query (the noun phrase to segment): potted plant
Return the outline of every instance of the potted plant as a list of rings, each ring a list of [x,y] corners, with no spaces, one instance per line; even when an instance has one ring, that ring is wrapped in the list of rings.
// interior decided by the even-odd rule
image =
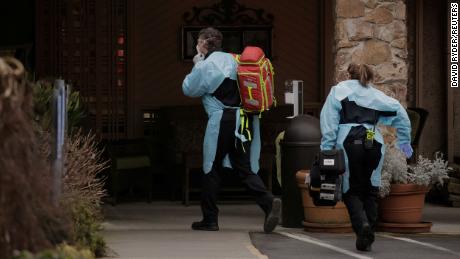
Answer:
[[[381,201],[379,207],[379,229],[389,232],[405,232],[409,233],[426,232],[430,230],[432,224],[429,222],[422,222],[422,212],[426,193],[432,188],[443,184],[443,181],[448,178],[448,170],[447,163],[443,158],[442,153],[437,152],[433,161],[420,155],[415,164],[408,165],[405,156],[395,147],[394,142],[387,146],[382,169],[382,182],[380,190]]]

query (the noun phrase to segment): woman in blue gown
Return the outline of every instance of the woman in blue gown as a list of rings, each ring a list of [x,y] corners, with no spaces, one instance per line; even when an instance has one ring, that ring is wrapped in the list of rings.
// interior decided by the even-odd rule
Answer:
[[[377,206],[378,192],[381,180],[381,172],[385,150],[383,138],[377,126],[379,124],[392,126],[397,129],[398,145],[407,158],[411,157],[413,151],[410,145],[411,139],[411,125],[406,110],[397,100],[388,96],[373,87],[370,83],[373,78],[373,73],[369,66],[362,64],[351,63],[348,68],[349,80],[343,81],[332,88],[321,111],[320,119],[322,136],[321,145],[321,150],[329,150],[335,148],[345,150],[346,170],[342,183],[343,198],[349,213],[353,229],[357,236],[356,249],[363,251],[370,251],[374,238],[374,233],[377,217]]]

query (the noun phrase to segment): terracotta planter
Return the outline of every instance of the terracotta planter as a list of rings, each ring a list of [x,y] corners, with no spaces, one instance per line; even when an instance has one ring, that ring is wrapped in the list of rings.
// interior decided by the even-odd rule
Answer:
[[[379,210],[380,221],[390,223],[420,223],[422,218],[422,211],[424,204],[425,195],[428,191],[428,187],[412,184],[392,184],[391,187],[390,195],[384,198],[380,201]]]
[[[395,233],[425,233],[430,232],[431,228],[433,224],[430,222],[408,223],[393,223],[379,222],[377,226],[377,230],[379,231]]]
[[[315,206],[309,192],[308,186],[305,183],[305,178],[309,172],[308,170],[303,170],[296,173],[297,184],[300,189],[304,211],[305,221],[303,224],[307,230],[313,231],[330,232],[350,232],[352,231],[348,212],[343,202],[338,202],[336,206]]]

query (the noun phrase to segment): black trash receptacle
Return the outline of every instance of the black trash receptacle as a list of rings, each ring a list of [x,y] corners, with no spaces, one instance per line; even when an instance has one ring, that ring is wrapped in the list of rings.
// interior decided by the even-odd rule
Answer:
[[[309,115],[301,115],[292,119],[291,123],[286,130],[283,141],[280,142],[281,150],[281,164],[282,168],[281,172],[282,188],[282,226],[290,228],[302,227],[302,222],[304,218],[302,203],[299,189],[296,182],[296,172],[303,169],[310,169],[313,162],[320,149],[321,135],[319,119]]]

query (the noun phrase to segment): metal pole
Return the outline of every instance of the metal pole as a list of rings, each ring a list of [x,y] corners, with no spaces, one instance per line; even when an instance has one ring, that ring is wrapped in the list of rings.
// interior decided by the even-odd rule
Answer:
[[[53,109],[53,131],[54,135],[53,152],[53,166],[52,164],[53,172],[53,189],[52,198],[53,204],[57,206],[59,204],[59,200],[62,190],[62,177],[65,170],[64,166],[65,152],[65,145],[64,147],[66,129],[67,111],[67,93],[65,84],[64,80],[57,79],[54,86],[52,107]]]

